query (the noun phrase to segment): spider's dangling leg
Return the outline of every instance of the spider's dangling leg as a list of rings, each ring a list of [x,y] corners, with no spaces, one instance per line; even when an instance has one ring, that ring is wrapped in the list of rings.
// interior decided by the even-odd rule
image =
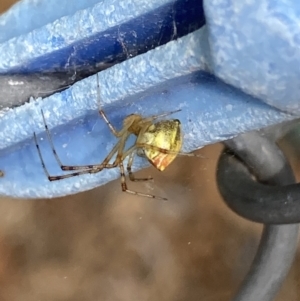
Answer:
[[[120,142],[118,142],[101,164],[90,165],[82,166],[61,166],[61,168],[64,167],[69,168],[65,170],[79,170],[75,172],[63,175],[59,175],[55,176],[50,175],[47,169],[43,158],[41,152],[37,139],[36,135],[34,132],[34,136],[35,144],[37,149],[41,164],[45,173],[49,180],[50,181],[55,181],[81,175],[91,173],[89,174],[96,173],[97,173],[101,171],[105,168],[114,168],[118,166],[119,162],[117,159],[112,163],[108,163],[111,159],[115,153],[117,153],[118,150],[120,146]]]
[[[163,200],[167,200],[167,198],[159,197],[154,195],[138,192],[131,190],[128,189],[127,186],[125,174],[124,168],[123,161],[120,161],[119,165],[120,169],[121,183],[122,191],[126,192],[127,193],[144,197],[150,198],[154,198]]]
[[[147,178],[135,178],[134,174],[132,172],[131,168],[133,163],[134,155],[136,155],[136,153],[135,152],[131,152],[131,155],[130,153],[127,165],[127,170],[129,177],[130,180],[133,181],[137,181],[135,182],[141,181],[145,181],[152,180],[154,179],[150,176]]]

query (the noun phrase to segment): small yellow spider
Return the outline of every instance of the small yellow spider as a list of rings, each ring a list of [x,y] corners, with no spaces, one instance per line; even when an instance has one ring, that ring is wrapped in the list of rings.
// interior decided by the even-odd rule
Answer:
[[[77,166],[67,166],[62,163],[58,156],[54,146],[53,141],[44,116],[43,111],[41,111],[43,118],[45,128],[52,151],[62,171],[77,171],[66,175],[51,176],[48,171],[44,162],[37,140],[36,134],[34,133],[35,144],[40,158],[41,163],[45,173],[50,181],[60,180],[88,173],[97,173],[101,171],[105,168],[114,168],[119,166],[120,170],[122,191],[132,194],[146,197],[167,200],[166,198],[154,196],[154,195],[128,190],[125,176],[125,172],[123,163],[124,159],[128,157],[127,170],[129,177],[131,181],[144,181],[151,180],[152,177],[136,179],[131,170],[132,165],[135,154],[145,156],[151,164],[159,170],[162,171],[173,161],[178,154],[189,156],[199,156],[188,153],[180,153],[182,143],[182,139],[180,121],[176,119],[165,120],[154,122],[157,119],[174,113],[181,110],[178,110],[148,117],[144,117],[138,114],[132,114],[126,117],[123,122],[123,128],[119,131],[111,124],[102,108],[101,110],[100,99],[99,80],[97,75],[97,97],[100,109],[99,113],[103,118],[109,127],[111,131],[119,140],[101,164]],[[137,137],[133,146],[125,151],[125,145],[128,138],[133,134]],[[114,155],[116,155],[114,163],[109,163]]]

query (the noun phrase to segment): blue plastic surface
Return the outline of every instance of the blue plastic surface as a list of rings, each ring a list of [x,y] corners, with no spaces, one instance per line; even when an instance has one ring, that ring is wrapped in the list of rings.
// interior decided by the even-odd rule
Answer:
[[[112,123],[120,129],[124,117],[132,113],[137,113],[151,115],[178,109],[183,110],[173,116],[181,120],[184,134],[184,151],[190,151],[212,142],[220,141],[242,132],[285,120],[288,116],[233,88],[217,81],[211,76],[197,72],[190,75],[172,81],[150,91],[146,91],[136,99],[132,98],[124,99],[121,103],[104,107]],[[54,182],[49,182],[44,174],[32,136],[26,140],[5,150],[0,157],[0,166],[5,172],[5,177],[1,179],[0,194],[21,197],[51,197],[74,193],[93,188],[119,177],[119,172],[118,168],[103,171],[97,174],[80,176]],[[116,141],[105,123],[96,112],[91,110],[90,113],[52,130],[55,148],[63,163],[67,165],[76,165],[100,163],[113,147]],[[43,108],[48,126],[53,129],[53,122],[57,117],[59,111],[53,111],[53,107],[48,101],[34,103],[28,110],[26,121],[31,120],[30,124],[31,128],[39,132],[43,131],[40,108]],[[63,173],[56,162],[44,133],[38,136],[41,149],[44,159],[51,175],[59,175]],[[82,82],[74,85],[73,91],[68,91],[61,93],[64,100],[65,106],[71,106],[70,110],[65,110],[61,122],[71,117],[72,111],[72,104],[67,94],[84,89],[97,82],[94,76]],[[143,158],[138,158],[134,165],[134,170],[147,166],[147,161]],[[91,108],[95,106],[96,97],[95,88],[93,93],[89,93],[88,103]],[[191,160],[204,160],[199,158],[191,158]],[[254,125],[252,119],[256,120]]]
[[[0,44],[0,73],[20,73],[49,72],[70,70],[78,71],[96,67],[103,69],[112,64],[130,58],[185,35],[201,27],[204,23],[202,0],[130,0],[106,0],[75,13],[61,18],[51,23],[36,29],[17,37]],[[56,5],[60,7],[60,1],[56,1]],[[2,40],[6,37],[4,29]],[[95,0],[92,0],[90,4],[94,4]],[[19,28],[14,28],[17,33]],[[37,17],[40,11],[36,11]],[[4,15],[1,19],[7,19]]]
[[[245,1],[233,0],[229,1],[209,0],[204,2],[205,12],[209,35],[211,54],[214,64],[214,74],[226,82],[258,98],[271,105],[296,115],[300,115],[300,6],[300,1],[288,0],[275,1],[271,0],[255,1]]]
[[[33,30],[43,26],[65,16],[70,16],[80,10],[88,8],[98,3],[103,2],[103,0],[80,0],[72,1],[72,5],[70,5],[70,1],[50,0],[24,0],[18,2],[9,10],[2,15],[0,19],[0,43],[4,42],[17,36],[26,34]]]
[[[174,1],[106,1],[61,19],[44,27],[0,44],[0,71],[22,70],[28,72],[46,69],[90,66],[94,63],[123,60],[128,59],[100,73],[101,101],[112,122],[120,128],[124,117],[133,112],[148,116],[182,108],[174,117],[181,120],[184,134],[184,151],[190,151],[205,145],[230,138],[240,133],[274,124],[297,117],[298,108],[299,70],[300,50],[296,42],[291,43],[291,33],[296,38],[296,32],[289,27],[290,31],[280,30],[282,23],[298,28],[300,23],[296,17],[298,4],[291,1],[282,1],[273,6],[266,0],[251,4],[238,1],[204,1],[207,25],[195,31],[194,23],[200,28],[204,21],[203,14],[199,14],[199,20],[189,25],[183,20],[174,24]],[[6,173],[0,180],[0,194],[21,197],[54,197],[86,190],[106,183],[120,175],[118,169],[106,170],[98,174],[81,176],[50,183],[43,172],[33,140],[33,131],[37,132],[46,164],[51,174],[62,174],[54,158],[44,132],[40,110],[44,110],[48,126],[52,131],[56,150],[64,163],[73,165],[99,163],[111,149],[116,141],[104,122],[97,114],[96,77],[92,76],[77,83],[67,90],[0,114],[0,169]],[[160,20],[160,28],[166,28],[167,35],[162,44],[178,36],[179,28],[188,28],[189,34],[182,32],[182,37],[156,48],[160,39],[155,26],[142,26],[137,20],[151,20],[163,7],[173,14],[167,13],[166,27],[162,27],[164,14],[157,15]],[[122,30],[126,39],[126,47],[117,39],[121,36],[109,30],[117,29],[121,19],[127,24]],[[139,47],[143,47],[145,37],[150,37],[147,46],[153,41],[152,50],[137,56]],[[97,49],[97,45],[103,32],[109,33],[108,38],[113,37],[112,41]],[[131,39],[130,26],[138,24],[140,39]],[[135,162],[134,171],[148,164],[145,159],[139,158]],[[88,21],[93,13],[104,18],[102,23]],[[82,32],[70,32],[71,28],[78,28],[83,20]],[[191,0],[179,2],[190,8]],[[35,49],[36,41],[46,48]],[[75,44],[77,49],[69,56],[70,50]],[[274,107],[287,112],[293,109],[293,114],[284,113]],[[69,41],[59,39],[60,36],[68,37]],[[281,9],[281,14],[271,13]],[[27,63],[21,65],[23,58]],[[148,46],[140,52],[146,52]],[[197,157],[190,160],[202,160]],[[60,33],[59,37],[52,33]],[[193,1],[194,5],[201,2]]]

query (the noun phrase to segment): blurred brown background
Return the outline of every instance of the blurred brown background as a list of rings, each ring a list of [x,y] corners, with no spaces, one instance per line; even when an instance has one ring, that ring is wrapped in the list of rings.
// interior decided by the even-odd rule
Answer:
[[[168,197],[169,201],[165,202],[132,196],[120,192],[119,180],[94,190],[69,197],[52,200],[24,201],[0,198],[0,301],[21,301],[56,300],[89,301],[100,300],[107,301],[158,300],[162,301],[187,300],[203,300],[207,301],[230,300],[247,271],[256,251],[262,227],[239,218],[226,207],[220,198],[215,182],[215,168],[222,146],[219,144],[206,147],[199,152],[207,158],[178,158],[163,174],[152,168],[142,171],[140,175],[154,175],[154,183],[130,183],[130,188]],[[300,252],[276,301],[300,301]],[[15,1],[0,0],[0,12],[5,10]]]

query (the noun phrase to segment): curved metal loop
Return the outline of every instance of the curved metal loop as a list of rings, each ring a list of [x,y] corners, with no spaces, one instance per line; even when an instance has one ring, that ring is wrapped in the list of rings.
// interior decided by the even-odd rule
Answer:
[[[255,180],[250,172],[240,160],[231,153],[226,152],[222,154],[219,162],[218,178],[219,189],[226,203],[234,212],[243,217],[252,221],[267,224],[291,224],[300,222],[300,184],[293,184],[282,186],[273,186],[260,183]]]
[[[260,134],[256,132],[241,135],[236,138],[226,142],[227,147],[232,149],[231,154],[228,150],[222,154],[219,161],[217,175],[217,182],[221,193],[229,207],[239,214],[253,221],[272,224],[277,222],[290,223],[297,220],[294,206],[299,206],[296,196],[300,196],[300,189],[294,184],[295,180],[290,166],[277,145]],[[289,270],[296,252],[299,225],[265,225],[264,230],[256,256],[248,273],[233,301],[269,301],[273,300],[280,288]],[[237,157],[247,164],[256,178],[268,184],[266,185],[256,182],[250,172]],[[275,187],[270,185],[288,185],[283,187]],[[273,189],[277,189],[275,198]],[[295,190],[291,195],[290,190]]]
[[[225,201],[230,208],[238,214],[247,219],[257,222],[267,224],[288,224],[300,222],[300,184],[289,184],[295,182],[291,167],[285,159],[283,154],[276,144],[257,133],[249,133],[227,142],[227,145],[233,150],[227,150],[221,155],[218,166],[217,179],[219,189]],[[272,177],[266,173],[267,166],[272,166],[273,172]],[[248,169],[243,162],[246,162]],[[257,178],[261,182],[256,181]],[[252,176],[255,175],[256,179]]]

